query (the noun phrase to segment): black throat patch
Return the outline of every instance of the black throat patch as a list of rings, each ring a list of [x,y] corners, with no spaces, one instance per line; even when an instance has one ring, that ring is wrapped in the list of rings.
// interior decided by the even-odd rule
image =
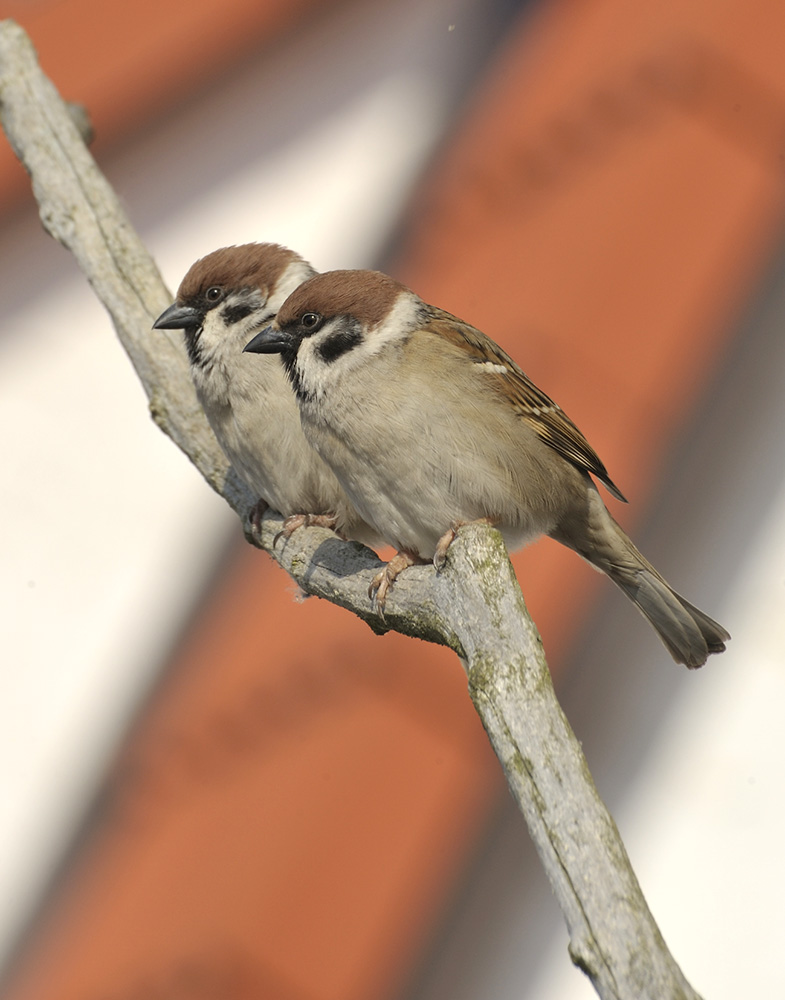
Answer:
[[[200,337],[202,331],[201,327],[192,326],[184,328],[184,337],[189,360],[192,366],[198,368],[205,369],[210,366],[208,361],[205,357],[201,346]]]
[[[297,348],[281,351],[281,358],[286,374],[290,381],[296,396],[301,400],[306,400],[313,397],[312,394],[307,393],[304,388],[298,372],[296,363],[297,357]]]

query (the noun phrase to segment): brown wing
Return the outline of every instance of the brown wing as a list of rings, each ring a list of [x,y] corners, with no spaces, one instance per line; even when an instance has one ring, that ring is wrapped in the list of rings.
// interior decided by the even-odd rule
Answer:
[[[550,447],[575,466],[596,476],[614,497],[626,503],[626,499],[610,478],[603,463],[578,429],[560,407],[535,385],[508,354],[486,335],[443,310],[432,308],[427,328],[464,350],[469,358],[483,368],[483,373],[504,397],[508,399],[520,415]]]

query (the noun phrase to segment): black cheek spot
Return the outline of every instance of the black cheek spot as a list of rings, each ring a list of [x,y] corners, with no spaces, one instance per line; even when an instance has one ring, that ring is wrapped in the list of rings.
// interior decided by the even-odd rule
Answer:
[[[234,305],[226,305],[221,312],[221,317],[226,325],[229,326],[241,321],[250,315],[254,310],[254,306],[248,303],[242,303]]]
[[[320,358],[326,363],[331,363],[361,343],[362,339],[362,332],[356,328],[350,328],[337,332],[318,345],[317,352]]]

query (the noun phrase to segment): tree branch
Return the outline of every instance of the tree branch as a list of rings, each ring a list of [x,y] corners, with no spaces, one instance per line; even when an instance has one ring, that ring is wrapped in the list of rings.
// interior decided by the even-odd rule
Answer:
[[[581,750],[556,699],[538,633],[530,619],[499,533],[480,525],[463,528],[449,550],[447,565],[438,575],[432,567],[413,567],[400,578],[389,597],[384,620],[371,607],[366,589],[381,562],[361,544],[341,542],[333,533],[320,528],[300,529],[287,542],[274,546],[273,540],[282,523],[278,514],[266,513],[259,538],[252,539],[246,513],[256,500],[232,473],[197,402],[180,339],[150,330],[153,320],[172,300],[153,262],[86,147],[63,101],[40,70],[29,38],[13,21],[0,23],[0,117],[13,148],[30,174],[45,229],[71,251],[106,309],[148,395],[154,420],[190,458],[207,481],[243,518],[247,536],[277,560],[307,593],[322,597],[355,613],[379,633],[389,629],[451,647],[465,662],[471,695],[529,829],[569,926],[571,958],[588,974],[603,1000],[699,1000],[668,951],[645,902],[614,823],[598,795]]]

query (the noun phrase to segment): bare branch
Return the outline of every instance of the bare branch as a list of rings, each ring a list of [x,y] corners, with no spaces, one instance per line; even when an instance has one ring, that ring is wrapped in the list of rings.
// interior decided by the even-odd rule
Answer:
[[[526,821],[568,924],[572,960],[589,975],[599,995],[607,1000],[699,1000],[668,951],[642,895],[614,823],[597,794],[583,754],[555,696],[539,636],[530,619],[499,533],[482,525],[463,528],[449,550],[447,566],[437,575],[432,567],[413,567],[401,577],[389,596],[385,620],[372,610],[366,590],[380,563],[374,553],[320,528],[299,529],[289,540],[274,547],[273,540],[282,523],[277,514],[265,514],[259,538],[252,539],[245,514],[256,500],[232,473],[197,403],[180,340],[151,330],[152,321],[172,300],[155,266],[96,165],[52,83],[40,72],[30,40],[15,23],[0,23],[0,116],[12,145],[31,176],[43,223],[53,237],[69,248],[111,316],[120,339],[142,381],[155,422],[184,450],[206,479],[245,520],[246,534],[284,567],[306,593],[320,596],[353,612],[379,632],[389,629],[449,646],[461,656],[467,668],[470,692]]]

